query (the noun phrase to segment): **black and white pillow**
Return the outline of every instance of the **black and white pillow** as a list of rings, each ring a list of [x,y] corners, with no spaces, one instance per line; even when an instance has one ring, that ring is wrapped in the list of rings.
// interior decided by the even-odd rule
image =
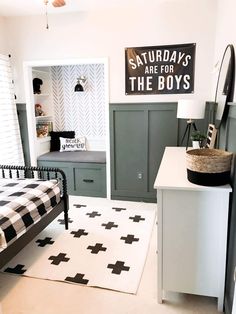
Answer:
[[[51,138],[50,147],[50,151],[59,151],[60,149],[60,137],[67,138],[75,138],[75,131],[51,131],[50,134]]]
[[[86,139],[85,137],[73,138],[66,138],[60,137],[60,152],[71,151],[86,151]]]

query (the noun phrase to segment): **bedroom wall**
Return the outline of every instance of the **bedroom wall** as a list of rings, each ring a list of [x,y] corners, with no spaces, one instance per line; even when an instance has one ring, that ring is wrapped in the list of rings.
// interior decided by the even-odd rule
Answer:
[[[176,100],[181,95],[157,95],[125,96],[125,68],[124,51],[126,47],[189,43],[193,42],[197,44],[196,49],[195,90],[194,95],[198,98],[211,100],[211,87],[215,29],[216,8],[215,0],[178,0],[160,1],[150,0],[145,7],[140,6],[124,9],[113,9],[102,11],[81,12],[77,14],[55,15],[49,15],[50,30],[45,30],[45,16],[17,17],[6,18],[6,26],[8,34],[8,45],[15,67],[16,94],[19,102],[25,102],[22,74],[22,61],[51,59],[108,57],[109,63],[110,77],[109,81],[110,95],[110,102],[152,102]]]
[[[235,33],[236,25],[235,15],[236,9],[236,2],[233,0],[218,0],[216,27],[216,40],[215,45],[214,62],[215,64],[222,59],[223,54],[225,49],[228,44],[233,44],[234,46],[235,52],[236,54],[236,31]],[[234,100],[235,102],[236,100],[236,89],[235,87]]]
[[[5,24],[5,19],[1,17],[0,18],[0,54],[9,54],[6,43],[6,39]]]

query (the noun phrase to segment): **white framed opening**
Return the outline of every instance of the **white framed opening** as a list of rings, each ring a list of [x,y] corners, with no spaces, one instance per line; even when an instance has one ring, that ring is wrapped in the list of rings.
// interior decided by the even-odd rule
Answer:
[[[39,154],[38,150],[39,138],[37,138],[35,123],[35,110],[34,105],[35,101],[33,91],[32,81],[34,77],[35,68],[39,71],[47,72],[43,70],[45,69],[55,67],[86,65],[93,65],[95,64],[102,65],[104,70],[104,74],[103,78],[104,82],[103,86],[104,90],[104,99],[105,135],[106,166],[107,195],[107,198],[110,199],[111,195],[110,165],[110,147],[109,124],[109,79],[108,58],[92,58],[80,59],[76,59],[54,60],[47,60],[25,61],[23,64],[24,75],[25,91],[26,100],[27,118],[28,124],[29,146],[31,166],[37,165],[37,157]],[[48,145],[47,139],[42,138],[44,139],[40,139],[42,151],[41,149],[42,154],[43,153],[48,151]],[[96,138],[93,140],[91,140],[92,146],[96,145]],[[91,150],[90,146],[88,149]]]

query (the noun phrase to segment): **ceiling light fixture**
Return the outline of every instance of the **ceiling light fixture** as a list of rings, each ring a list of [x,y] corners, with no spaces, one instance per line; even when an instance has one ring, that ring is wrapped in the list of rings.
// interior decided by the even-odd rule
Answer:
[[[46,29],[49,29],[48,18],[47,6],[49,1],[48,0],[44,0],[44,3],[46,7],[45,16],[46,14]]]
[[[64,0],[54,0],[53,2],[52,0],[52,5],[57,8],[60,7],[64,6],[66,4]],[[49,0],[44,0],[44,3],[46,7],[46,13],[45,11],[46,19],[46,29],[49,29],[48,18],[48,11],[47,11]]]
[[[52,5],[55,7],[61,7],[65,5],[66,4],[64,0],[54,0],[53,2],[52,0]]]

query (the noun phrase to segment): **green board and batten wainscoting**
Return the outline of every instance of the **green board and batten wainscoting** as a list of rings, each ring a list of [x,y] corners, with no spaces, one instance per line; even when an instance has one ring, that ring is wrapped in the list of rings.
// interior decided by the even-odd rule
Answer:
[[[28,126],[26,112],[26,104],[22,103],[17,103],[16,106],[19,124],[23,151],[25,165],[28,166],[30,165],[30,156],[29,145],[28,130]]]
[[[177,146],[180,142],[186,126],[186,120],[176,119],[177,106],[177,102],[160,102],[158,103],[127,103],[110,104],[109,108],[110,112],[110,138],[111,146],[110,150],[111,158],[111,198],[116,199],[156,202],[156,193],[153,187],[154,182],[161,160],[165,146]],[[101,163],[96,161],[79,163],[66,160],[60,162],[56,159],[52,160],[45,160],[44,155],[38,158],[38,165],[59,167],[66,172],[68,181],[69,193],[73,195],[82,195],[106,197],[106,162]],[[208,123],[212,121],[212,104],[208,103],[206,110],[205,119],[196,121],[197,127],[204,133],[207,129]],[[25,154],[29,157],[29,149],[24,148]],[[23,131],[21,136],[25,137]]]
[[[153,187],[154,179],[161,159],[164,146],[177,144],[177,132],[173,132],[173,129],[177,131],[176,105],[172,103],[164,104],[110,104],[110,130],[111,152],[111,194],[113,199],[144,200],[154,201],[156,196]]]
[[[226,276],[225,299],[225,313],[230,314],[232,310],[233,299],[235,291],[234,290],[234,275],[236,264],[236,160],[234,157],[234,164],[231,183],[233,190],[230,201],[229,212],[228,238],[228,248],[227,259]],[[236,153],[236,137],[235,139],[236,131],[236,103],[231,103],[229,109],[229,113],[228,118],[226,124],[222,125],[220,131],[219,148],[224,149]]]
[[[186,125],[186,120],[176,119],[177,107],[177,102],[164,102],[162,103],[140,103],[118,104],[110,104],[110,131],[111,153],[111,193],[112,199],[119,199],[154,202],[156,199],[156,192],[153,188],[154,181],[166,146],[176,146],[180,143],[180,139],[184,132]],[[206,109],[206,115],[205,120],[198,121],[197,125],[202,131],[206,131],[211,114],[211,104]]]

